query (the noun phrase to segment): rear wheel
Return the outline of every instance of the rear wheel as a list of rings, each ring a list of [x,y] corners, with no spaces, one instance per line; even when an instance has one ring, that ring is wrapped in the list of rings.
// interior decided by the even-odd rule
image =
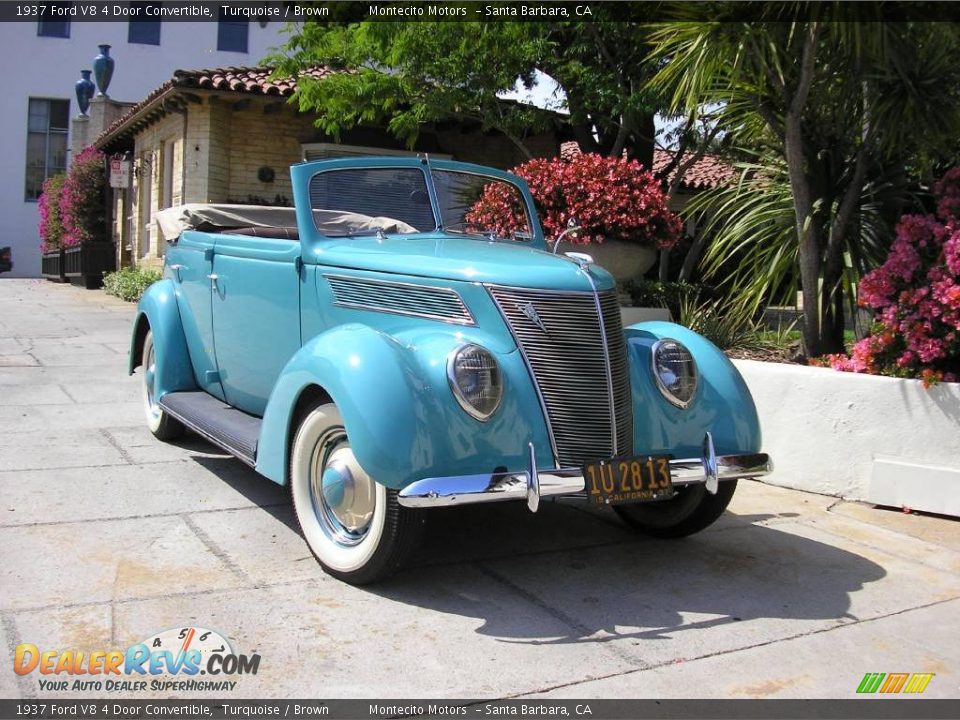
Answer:
[[[704,484],[681,486],[676,488],[676,496],[669,500],[650,503],[614,506],[614,510],[624,522],[640,533],[661,538],[676,538],[693,534],[709,526],[721,516],[730,502],[737,486],[737,480],[720,481],[717,493],[713,495],[707,492]]]
[[[396,571],[418,545],[423,526],[423,512],[399,506],[396,492],[378,483],[365,472],[355,458],[340,414],[333,403],[317,403],[307,412],[298,429],[291,448],[290,471],[290,487],[295,511],[304,537],[317,560],[330,575],[349,583],[359,585],[381,580]]]
[[[171,416],[160,406],[156,398],[156,352],[151,329],[147,331],[144,341],[142,357],[143,374],[142,385],[142,393],[144,408],[148,426],[154,436],[165,441],[176,439],[183,435],[185,427],[180,422]]]

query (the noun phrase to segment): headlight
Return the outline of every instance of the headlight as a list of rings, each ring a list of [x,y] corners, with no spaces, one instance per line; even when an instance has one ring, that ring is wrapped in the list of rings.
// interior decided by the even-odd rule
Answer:
[[[477,420],[486,421],[498,407],[502,396],[502,381],[498,364],[491,353],[478,345],[465,344],[452,351],[448,357],[447,366],[448,381],[454,396],[465,411]]]
[[[652,350],[652,358],[653,370],[657,385],[664,397],[677,407],[686,408],[694,396],[697,386],[697,370],[695,360],[686,347],[677,341],[670,339],[661,339],[654,344]]]

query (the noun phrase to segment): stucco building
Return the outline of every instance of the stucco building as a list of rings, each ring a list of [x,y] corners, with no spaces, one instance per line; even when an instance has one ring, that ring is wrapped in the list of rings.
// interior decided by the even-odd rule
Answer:
[[[37,200],[43,180],[69,165],[71,141],[70,120],[79,113],[74,87],[82,69],[90,69],[100,44],[109,44],[116,64],[108,94],[131,101],[140,98],[170,77],[175,68],[257,64],[270,49],[283,43],[280,22],[238,22],[234,19],[203,22],[72,22],[68,19],[53,21],[26,20],[0,23],[0,43],[9,68],[4,77],[5,100],[0,109],[0,152],[5,162],[4,182],[0,186],[0,247],[12,246],[13,271],[0,277],[38,277],[40,270]]]

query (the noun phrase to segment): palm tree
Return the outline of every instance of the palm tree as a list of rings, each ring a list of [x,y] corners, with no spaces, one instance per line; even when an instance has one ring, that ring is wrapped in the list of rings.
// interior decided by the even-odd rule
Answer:
[[[960,35],[953,23],[883,22],[878,4],[796,3],[761,7],[752,22],[704,21],[694,6],[686,19],[663,23],[653,32],[653,58],[663,66],[653,82],[672,91],[672,111],[694,113],[706,106],[738,144],[758,152],[762,162],[737,185],[715,195],[715,202],[737,220],[722,231],[726,240],[707,254],[707,268],[715,267],[731,250],[748,250],[754,264],[739,271],[736,281],[743,287],[772,289],[793,274],[801,286],[804,306],[803,337],[808,356],[843,350],[843,297],[850,298],[857,275],[876,257],[867,240],[879,238],[870,205],[890,168],[909,168],[926,150],[956,135],[960,127]],[[760,271],[777,273],[761,279],[751,275]]]

